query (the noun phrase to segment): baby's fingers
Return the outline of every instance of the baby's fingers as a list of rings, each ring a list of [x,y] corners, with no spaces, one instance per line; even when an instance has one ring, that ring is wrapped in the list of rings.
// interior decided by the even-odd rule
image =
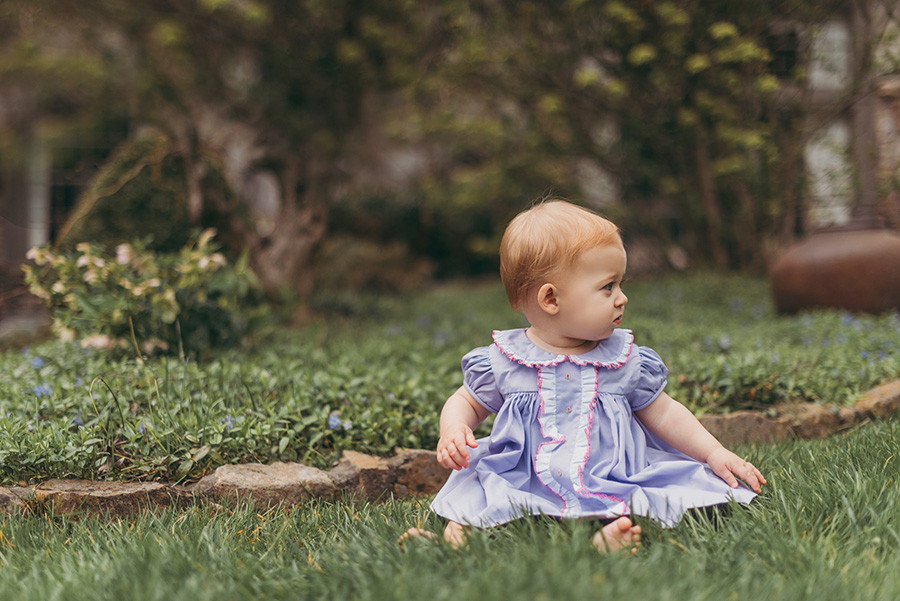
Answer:
[[[449,469],[458,470],[462,469],[465,466],[459,457],[458,453],[455,454],[450,452],[449,448],[442,448],[437,451],[436,459],[441,466]]]
[[[466,440],[465,438],[461,437],[461,439],[453,441],[446,449],[449,456],[458,467],[453,469],[458,469],[468,467],[470,455],[467,449]]]
[[[478,447],[474,434],[470,429],[466,433],[466,443],[468,447],[474,448]]]
[[[749,462],[744,462],[738,465],[734,471],[751,489],[758,493],[761,492],[761,485],[766,483],[766,481],[759,470]]]

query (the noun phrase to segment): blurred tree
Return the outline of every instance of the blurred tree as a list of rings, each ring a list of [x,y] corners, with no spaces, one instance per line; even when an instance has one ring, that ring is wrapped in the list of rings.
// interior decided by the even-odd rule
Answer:
[[[444,79],[431,96],[447,95],[446,82],[456,82],[457,98],[469,97],[475,118],[458,112],[447,119],[454,126],[481,130],[465,147],[465,167],[451,172],[449,187],[435,186],[442,200],[460,193],[474,203],[482,185],[493,199],[537,177],[564,193],[577,190],[575,169],[586,165],[610,176],[619,186],[593,202],[629,230],[644,232],[666,243],[685,245],[692,256],[719,267],[761,266],[766,234],[793,229],[802,183],[803,98],[802,86],[790,87],[805,74],[800,67],[778,79],[771,71],[773,56],[766,44],[772,24],[787,18],[799,23],[827,17],[835,8],[803,1],[739,2],[572,0],[551,3],[532,0],[471,0],[445,3],[459,43],[446,58]],[[459,180],[478,173],[477,182]],[[447,106],[437,102],[438,113]]]
[[[67,0],[11,0],[5,23],[22,40],[29,39],[28,30],[56,31],[77,39],[80,55],[71,61],[82,67],[101,61],[136,122],[163,130],[184,162],[187,214],[191,220],[226,219],[231,243],[249,248],[252,266],[270,292],[287,283],[304,297],[311,285],[310,255],[324,233],[330,187],[339,176],[338,161],[350,133],[358,125],[365,97],[399,87],[419,75],[437,38],[430,34],[435,22],[424,4],[401,0],[148,0],[137,3],[120,0],[84,3]],[[83,81],[76,86],[47,87],[64,98],[93,82]],[[221,175],[230,193],[208,183]]]
[[[168,181],[160,189],[175,197],[189,220],[223,224],[222,240],[233,247],[248,247],[253,268],[270,291],[287,284],[305,298],[312,285],[314,251],[328,231],[328,218],[340,221],[332,232],[405,239],[416,253],[433,256],[446,274],[489,269],[504,223],[525,204],[544,193],[560,193],[602,210],[633,231],[684,247],[696,258],[724,268],[761,265],[765,240],[774,233],[792,234],[801,211],[805,114],[803,40],[797,41],[796,56],[785,58],[771,42],[774,23],[811,23],[829,18],[843,3],[790,0],[735,1],[605,0],[148,0],[140,1],[7,0],[0,5],[0,87],[7,102],[0,108],[0,125],[10,129],[34,122],[9,117],[15,112],[67,117],[123,110],[164,133],[166,173],[181,180],[179,191]],[[367,193],[350,181],[368,169],[374,182],[399,157],[410,162],[404,191],[386,180]],[[139,192],[119,181],[112,189]],[[134,175],[152,182],[146,170]]]

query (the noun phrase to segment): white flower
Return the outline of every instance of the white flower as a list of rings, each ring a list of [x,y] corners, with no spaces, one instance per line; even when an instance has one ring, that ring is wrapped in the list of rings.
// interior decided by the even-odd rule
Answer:
[[[208,228],[202,232],[198,240],[197,245],[198,248],[205,248],[211,239],[216,233],[216,229],[212,228]]]
[[[151,279],[146,282],[145,281],[145,286],[147,286],[153,288],[159,287],[161,285],[161,281],[157,278],[151,278]]]
[[[91,261],[90,257],[86,255],[82,255],[77,259],[76,264],[77,267],[84,267],[89,265]]]
[[[82,253],[86,254],[91,252],[91,245],[88,243],[83,242],[76,245],[76,250]]]
[[[218,267],[224,266],[227,263],[223,255],[219,253],[215,253],[208,256],[204,256],[199,260],[198,264],[201,269],[205,270],[211,265],[215,265]]]
[[[89,284],[92,283],[98,279],[98,274],[94,271],[88,271],[84,274],[83,278],[85,282]]]
[[[52,288],[51,288],[54,293],[61,294],[65,292],[66,288],[65,284],[61,281],[58,281],[53,284]]]
[[[81,341],[82,348],[91,347],[101,349],[109,348],[112,343],[108,335],[97,334],[86,338]]]
[[[116,250],[116,260],[118,264],[123,265],[130,263],[132,256],[132,247],[128,244],[120,244]]]

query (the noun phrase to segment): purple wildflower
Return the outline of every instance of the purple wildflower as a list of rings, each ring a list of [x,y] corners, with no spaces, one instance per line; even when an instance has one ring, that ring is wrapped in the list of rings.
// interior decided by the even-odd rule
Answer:
[[[33,394],[39,398],[45,396],[49,396],[52,394],[52,390],[45,384],[34,386],[32,389]]]
[[[44,360],[40,357],[39,356],[35,356],[32,360],[31,362],[31,366],[35,369],[37,370],[42,368],[45,364]]]
[[[227,414],[225,417],[220,420],[220,423],[224,425],[225,429],[228,430],[232,429],[235,425],[235,419]]]
[[[340,416],[339,411],[333,411],[329,416],[327,422],[328,428],[333,430],[341,427],[342,423]]]

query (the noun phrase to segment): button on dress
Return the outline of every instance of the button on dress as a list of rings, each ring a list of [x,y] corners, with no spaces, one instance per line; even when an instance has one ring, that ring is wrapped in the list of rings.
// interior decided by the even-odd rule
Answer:
[[[521,329],[493,332],[494,344],[472,350],[462,360],[465,387],[482,406],[496,414],[490,436],[478,440],[467,468],[453,472],[433,501],[430,509],[450,520],[477,527],[495,526],[532,513],[567,518],[590,517],[606,519],[627,515],[646,516],[672,527],[688,509],[730,502],[748,503],[757,495],[743,484],[733,490],[706,465],[682,454],[644,428],[633,413],[652,404],[666,386],[667,369],[653,349],[634,345],[632,331],[618,329],[591,351],[577,355],[557,355],[535,346]]]

